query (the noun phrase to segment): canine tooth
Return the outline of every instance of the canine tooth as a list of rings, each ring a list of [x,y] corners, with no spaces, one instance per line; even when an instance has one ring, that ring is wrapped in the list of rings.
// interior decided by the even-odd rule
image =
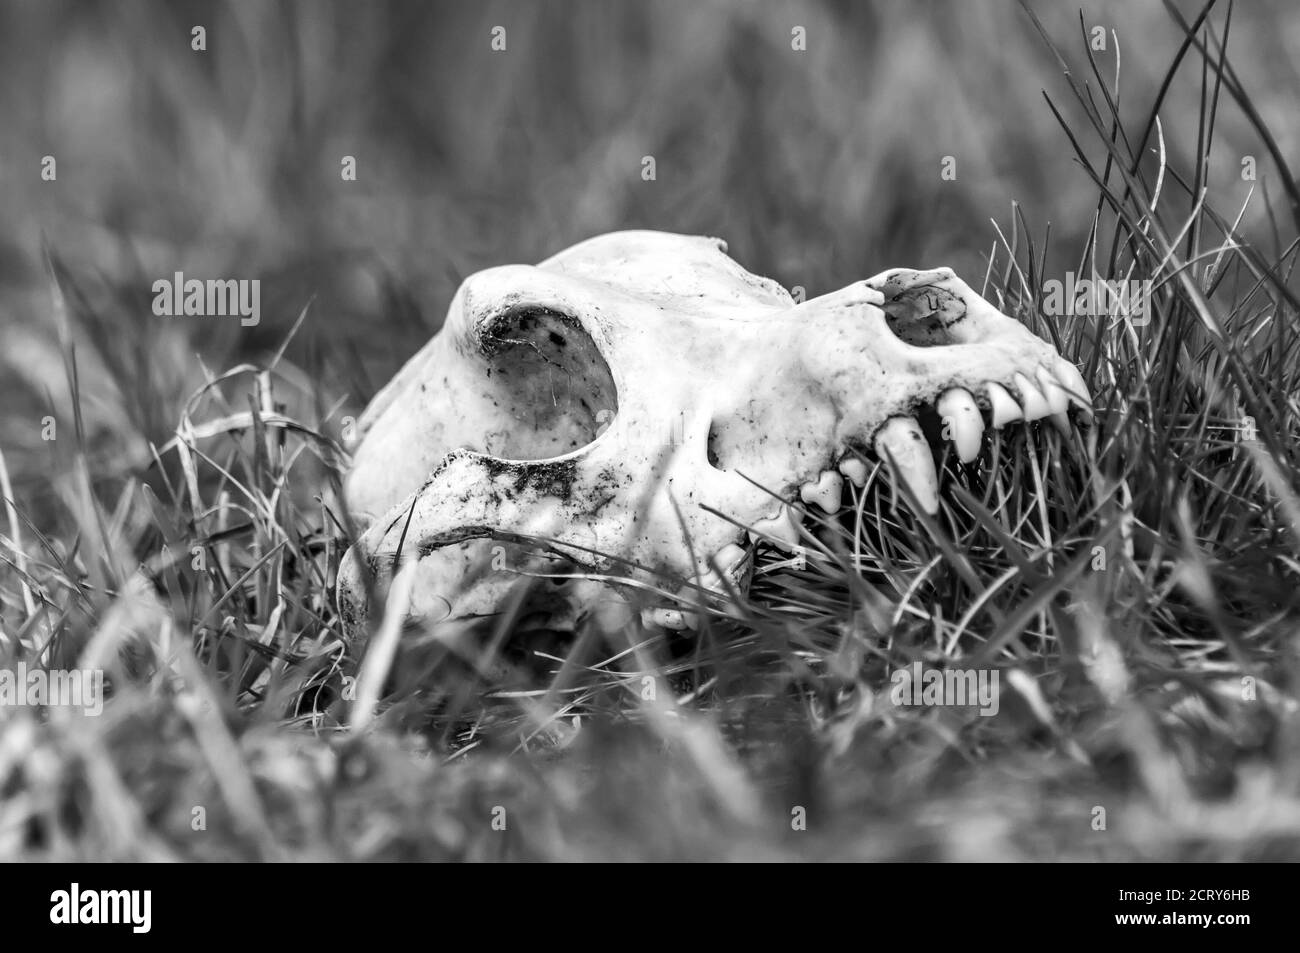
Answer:
[[[803,502],[810,505],[816,503],[821,509],[830,514],[837,513],[840,504],[843,485],[843,480],[839,473],[830,470],[821,472],[816,483],[805,484],[800,491],[800,495]]]
[[[1041,390],[1045,397],[1051,412],[1049,420],[1058,431],[1068,437],[1071,430],[1067,413],[1069,402],[1068,395],[1053,375],[1044,368],[1039,368],[1036,374]]]
[[[1022,374],[1016,373],[1012,379],[1020,393],[1025,421],[1033,421],[1049,416],[1052,411],[1046,399],[1028,379]]]
[[[653,626],[678,631],[686,629],[687,625],[686,613],[681,610],[663,607],[643,609],[642,614],[642,624],[647,627]]]
[[[1082,375],[1075,365],[1067,360],[1062,359],[1057,361],[1056,368],[1056,374],[1071,401],[1079,408],[1081,415],[1087,419],[1091,419],[1091,395]]]
[[[839,461],[837,469],[858,488],[865,486],[868,476],[868,470],[865,462],[852,454]]]
[[[1036,375],[1041,391],[1045,397],[1053,415],[1064,414],[1068,408],[1069,401],[1068,394],[1052,374],[1045,369],[1039,368]]]
[[[751,540],[760,540],[771,543],[785,551],[793,550],[799,541],[799,528],[803,518],[788,505],[782,504],[780,511],[774,516],[755,521],[748,531]]]
[[[938,511],[938,492],[937,475],[929,447],[916,420],[912,418],[895,417],[886,422],[875,438],[876,453],[883,459],[892,458],[899,477],[907,483],[923,509],[932,515]]]
[[[939,399],[936,406],[947,427],[960,459],[968,463],[975,459],[979,454],[984,426],[979,410],[971,394],[962,388],[952,388],[944,393]]]
[[[1023,419],[1023,413],[1020,407],[1005,388],[994,382],[988,382],[986,387],[992,410],[992,422],[995,428],[1001,428],[1008,423]]]

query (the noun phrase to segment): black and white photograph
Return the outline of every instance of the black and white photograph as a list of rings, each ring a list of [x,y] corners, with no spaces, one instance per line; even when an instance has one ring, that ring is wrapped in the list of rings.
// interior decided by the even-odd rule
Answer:
[[[1070,909],[1119,935],[1146,925],[1245,941],[1253,920],[1245,871],[1300,858],[1300,5],[1284,0],[869,0],[528,0],[0,1],[0,860],[49,867],[40,907],[23,915],[49,925],[150,933],[149,891],[114,891],[116,864],[445,863],[1035,863],[1105,872],[1107,886]],[[1132,864],[1196,865],[1155,876]]]

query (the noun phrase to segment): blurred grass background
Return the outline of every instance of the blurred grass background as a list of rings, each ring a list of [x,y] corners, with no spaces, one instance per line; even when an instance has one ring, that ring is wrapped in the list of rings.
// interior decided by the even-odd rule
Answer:
[[[196,356],[213,369],[273,351],[308,300],[314,303],[289,357],[315,349],[325,389],[353,413],[436,328],[459,279],[485,266],[538,260],[576,241],[616,228],[643,227],[722,236],[744,266],[814,295],[896,265],[951,265],[978,287],[993,239],[990,218],[1009,223],[1012,201],[1021,203],[1031,227],[1074,255],[1092,223],[1096,192],[1076,166],[1040,92],[1046,87],[1076,121],[1052,58],[1017,5],[999,0],[956,3],[375,3],[117,3],[0,2],[0,353],[0,437],[21,492],[44,492],[53,444],[40,442],[40,420],[53,404],[61,421],[72,416],[40,250],[46,239],[87,299],[72,314],[92,325],[77,340],[87,430],[112,444],[124,463],[171,434],[176,414],[156,394],[182,399],[204,380]],[[1300,148],[1295,109],[1300,87],[1300,13],[1282,0],[1242,5],[1233,22],[1234,65],[1286,156]],[[1087,3],[1082,23],[1106,30],[1103,66],[1123,57],[1122,108],[1141,118],[1181,37],[1159,3]],[[180,270],[188,276],[261,278],[263,319],[254,329],[234,321],[156,318],[149,309],[151,282]],[[1235,210],[1248,187],[1232,157],[1259,150],[1236,108],[1219,115],[1210,200]],[[1035,4],[1056,42],[1080,48],[1079,11],[1069,4]],[[1195,112],[1196,83],[1177,82],[1166,99],[1165,117]],[[1188,164],[1195,135],[1174,125],[1167,133],[1171,163]],[[38,176],[45,154],[57,158],[57,181]],[[340,179],[342,156],[357,159],[357,181]],[[207,52],[190,49],[195,25],[207,29]],[[657,159],[656,181],[640,178],[644,155]],[[491,30],[505,26],[507,50],[491,50]],[[793,27],[806,28],[807,50],[791,49]],[[957,160],[954,182],[939,176],[945,155]],[[1263,203],[1255,203],[1244,230],[1260,227]],[[1265,155],[1257,156],[1262,179],[1275,175]]]

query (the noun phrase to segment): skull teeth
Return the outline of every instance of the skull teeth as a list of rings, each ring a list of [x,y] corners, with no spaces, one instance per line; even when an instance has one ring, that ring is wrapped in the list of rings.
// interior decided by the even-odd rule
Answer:
[[[1052,410],[1045,396],[1022,374],[1016,373],[1013,378],[1013,382],[1019,391],[1025,420],[1030,421],[1041,419],[1050,415]]]
[[[1045,369],[1039,368],[1036,377],[1041,391],[1045,396],[1052,415],[1064,415],[1068,408],[1068,395],[1055,378]]]
[[[842,474],[856,487],[861,488],[865,486],[868,478],[868,469],[866,463],[861,459],[850,454],[838,462],[837,470]]]
[[[1014,373],[1011,382],[1020,395],[1019,402],[1004,385],[989,380],[983,386],[988,401],[992,427],[1000,429],[1013,422],[1047,419],[1063,433],[1069,433],[1068,407],[1074,403],[1083,417],[1091,420],[1091,396],[1082,376],[1074,365],[1060,358],[1051,370],[1042,367],[1034,371],[1035,384],[1023,373]],[[876,454],[883,460],[892,455],[899,477],[909,486],[923,510],[932,514],[938,511],[937,473],[929,446],[917,421],[910,417],[894,417],[883,426],[875,438]],[[934,404],[959,459],[966,464],[976,460],[980,452],[986,423],[975,397],[966,388],[954,387],[943,392]],[[827,470],[800,488],[800,498],[807,504],[816,503],[829,513],[837,513],[842,484],[834,481]],[[837,465],[838,472],[860,489],[868,482],[868,464],[850,452]],[[769,536],[776,536],[777,520],[765,520]]]
[[[967,463],[975,460],[980,451],[984,426],[979,409],[970,393],[962,388],[954,388],[947,391],[939,398],[936,408],[941,416],[955,446],[960,460]]]
[[[761,519],[753,523],[748,532],[749,540],[754,541],[762,540],[772,543],[784,551],[791,551],[799,544],[802,516],[798,511],[783,503],[776,516]]]
[[[895,417],[890,419],[878,433],[875,439],[876,453],[883,459],[892,459],[897,474],[910,488],[922,510],[931,514],[938,513],[938,482],[934,462],[928,445],[917,421],[912,418]]]
[[[1007,390],[999,384],[990,382],[986,385],[992,411],[992,422],[994,427],[1000,429],[1009,423],[1024,419],[1024,414],[1021,408]]]
[[[800,497],[804,503],[810,505],[815,504],[828,514],[833,514],[837,512],[840,505],[843,487],[843,479],[839,473],[830,470],[821,472],[816,483],[805,484],[800,491]]]
[[[734,543],[726,545],[716,553],[713,562],[721,571],[734,578],[742,574],[744,562],[749,558],[749,552],[743,547]]]
[[[729,579],[732,585],[738,587],[750,552],[736,544],[727,544],[714,555],[711,566],[696,576],[678,592],[676,597],[681,606],[667,606],[647,607],[641,611],[642,626],[674,631],[699,630],[701,615],[709,602],[726,597],[728,591],[719,570]]]
[[[1090,392],[1082,375],[1074,364],[1066,360],[1062,359],[1057,362],[1055,369],[1056,375],[1069,398],[1079,409],[1081,415],[1086,419],[1091,419],[1091,412],[1092,408]]]
[[[1054,427],[1064,435],[1069,436],[1069,422],[1067,412],[1069,404],[1068,394],[1052,374],[1044,369],[1040,368],[1036,375],[1040,388],[1051,410],[1049,418]]]
[[[727,590],[722,580],[722,574],[735,582],[743,572],[744,564],[749,555],[747,550],[736,544],[727,544],[714,555],[711,565],[692,579],[692,585],[685,587],[682,592],[689,599],[689,593],[700,588],[722,593]]]
[[[643,627],[656,627],[676,631],[684,630],[688,627],[687,616],[693,614],[680,609],[668,607],[645,608],[641,615]]]
[[[1063,359],[1052,371],[1041,368],[1034,372],[1036,383],[1020,372],[1011,379],[1021,398],[1019,403],[1003,385],[988,381],[984,386],[990,407],[991,425],[998,429],[1014,421],[1047,419],[1064,430],[1068,427],[1067,409],[1072,402],[1090,417],[1091,397],[1079,371]],[[676,594],[679,605],[644,608],[641,617],[644,626],[673,631],[698,631],[708,609],[725,612],[727,590],[723,574],[735,585],[751,551],[730,543],[715,553],[709,565]],[[906,484],[921,510],[932,515],[939,511],[937,471],[930,447],[916,418],[894,416],[877,432],[874,443],[876,455],[883,461],[892,461],[895,477]],[[974,397],[966,388],[952,387],[940,395],[935,405],[959,459],[968,464],[979,457],[986,422]],[[870,464],[850,452],[833,469],[820,472],[818,478],[801,486],[798,495],[806,506],[817,506],[832,516],[840,511],[845,478],[861,489],[867,482]],[[804,513],[789,504],[782,504],[775,515],[756,520],[747,531],[748,540],[765,542],[787,553],[797,549]]]
[[[1068,408],[1072,402],[1088,417],[1092,399],[1079,371],[1069,362],[1060,359],[1052,371],[1042,367],[1034,372],[1035,384],[1023,373],[1014,373],[1011,382],[1021,397],[1019,402],[1005,386],[991,381],[984,383],[992,426],[999,429],[1014,421],[1048,419],[1064,431],[1068,430]],[[883,461],[892,460],[896,476],[907,485],[923,512],[934,515],[939,509],[937,468],[929,445],[917,420],[912,417],[891,417],[874,437],[875,453]],[[978,459],[986,423],[975,397],[966,388],[954,387],[943,392],[934,404],[959,459],[966,464]],[[803,504],[816,505],[832,516],[840,511],[845,479],[861,489],[867,483],[870,465],[851,451],[838,462],[835,470],[825,470],[798,490]],[[803,513],[784,503],[775,515],[754,521],[746,533],[751,542],[763,542],[789,553],[799,545]],[[663,608],[646,611],[645,618],[664,628],[699,628],[696,611]],[[711,569],[699,575],[678,596],[684,603],[700,605],[700,590],[726,591],[717,572]],[[734,567],[749,557],[746,549],[732,543],[715,554],[715,562],[734,578]]]

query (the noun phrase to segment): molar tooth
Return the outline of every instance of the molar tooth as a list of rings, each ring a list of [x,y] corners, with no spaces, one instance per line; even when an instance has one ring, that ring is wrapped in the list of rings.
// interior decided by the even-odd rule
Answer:
[[[749,554],[745,548],[735,543],[731,543],[724,546],[716,553],[713,560],[720,570],[730,576],[738,576],[743,567],[743,562],[747,559]]]
[[[843,480],[839,473],[827,470],[821,472],[816,483],[809,483],[800,488],[800,496],[804,503],[809,505],[816,503],[823,510],[829,514],[835,514],[839,508],[843,486]]]
[[[697,576],[678,593],[678,598],[683,604],[696,606],[696,610],[683,612],[683,621],[686,627],[697,632],[701,624],[701,618],[710,604],[730,615],[738,616],[738,612],[728,598],[728,588],[719,572],[726,576],[733,586],[739,586],[749,554],[746,549],[736,544],[726,544],[714,556],[712,562],[718,569],[709,568]],[[717,594],[716,599],[711,599],[707,592],[700,590],[707,590]]]
[[[866,463],[855,455],[850,454],[842,459],[837,466],[838,471],[849,479],[856,487],[861,488],[866,484],[868,476],[868,469]]]
[[[1052,411],[1046,399],[1028,379],[1022,373],[1015,373],[1013,381],[1020,393],[1025,421],[1033,421],[1049,416]]]
[[[678,598],[686,605],[694,606],[693,610],[683,611],[682,618],[684,627],[696,632],[700,628],[702,615],[706,613],[712,600],[708,592],[716,592],[719,598],[725,598],[726,591],[716,573],[711,571],[692,580],[692,584],[683,587],[678,594]]]
[[[957,451],[960,461],[968,463],[973,461],[979,454],[984,426],[979,410],[971,394],[962,388],[952,388],[944,393],[938,400],[936,407],[946,426]]]
[[[748,531],[751,540],[761,540],[772,544],[785,551],[791,551],[799,542],[799,527],[802,522],[802,516],[786,504],[782,504],[776,516],[756,520]]]
[[[909,486],[923,510],[931,514],[938,513],[938,483],[934,464],[928,445],[916,420],[912,418],[895,417],[888,420],[877,434],[875,440],[876,453],[883,459],[893,458],[896,473]]]
[[[700,617],[705,611],[710,597],[705,593],[701,589],[723,592],[721,584],[716,573],[711,571],[703,575],[695,577],[690,584],[686,585],[678,592],[677,597],[684,605],[694,606],[694,610],[687,610],[682,613],[683,627],[697,632],[700,625]]]
[[[1001,428],[1008,423],[1023,419],[1023,413],[1020,407],[1005,388],[994,382],[987,382],[986,387],[992,410],[992,422],[995,428]]]
[[[679,598],[689,603],[697,603],[702,596],[701,589],[719,592],[725,591],[721,578],[718,573],[711,569],[705,572],[692,577],[690,583],[679,592]]]
[[[1080,415],[1089,421],[1092,417],[1091,395],[1082,375],[1074,364],[1064,359],[1059,359],[1056,365],[1056,375],[1071,400],[1079,409]]]
[[[663,607],[642,609],[642,622],[644,626],[649,627],[653,626],[676,631],[684,630],[687,626],[686,613],[678,609]]]

